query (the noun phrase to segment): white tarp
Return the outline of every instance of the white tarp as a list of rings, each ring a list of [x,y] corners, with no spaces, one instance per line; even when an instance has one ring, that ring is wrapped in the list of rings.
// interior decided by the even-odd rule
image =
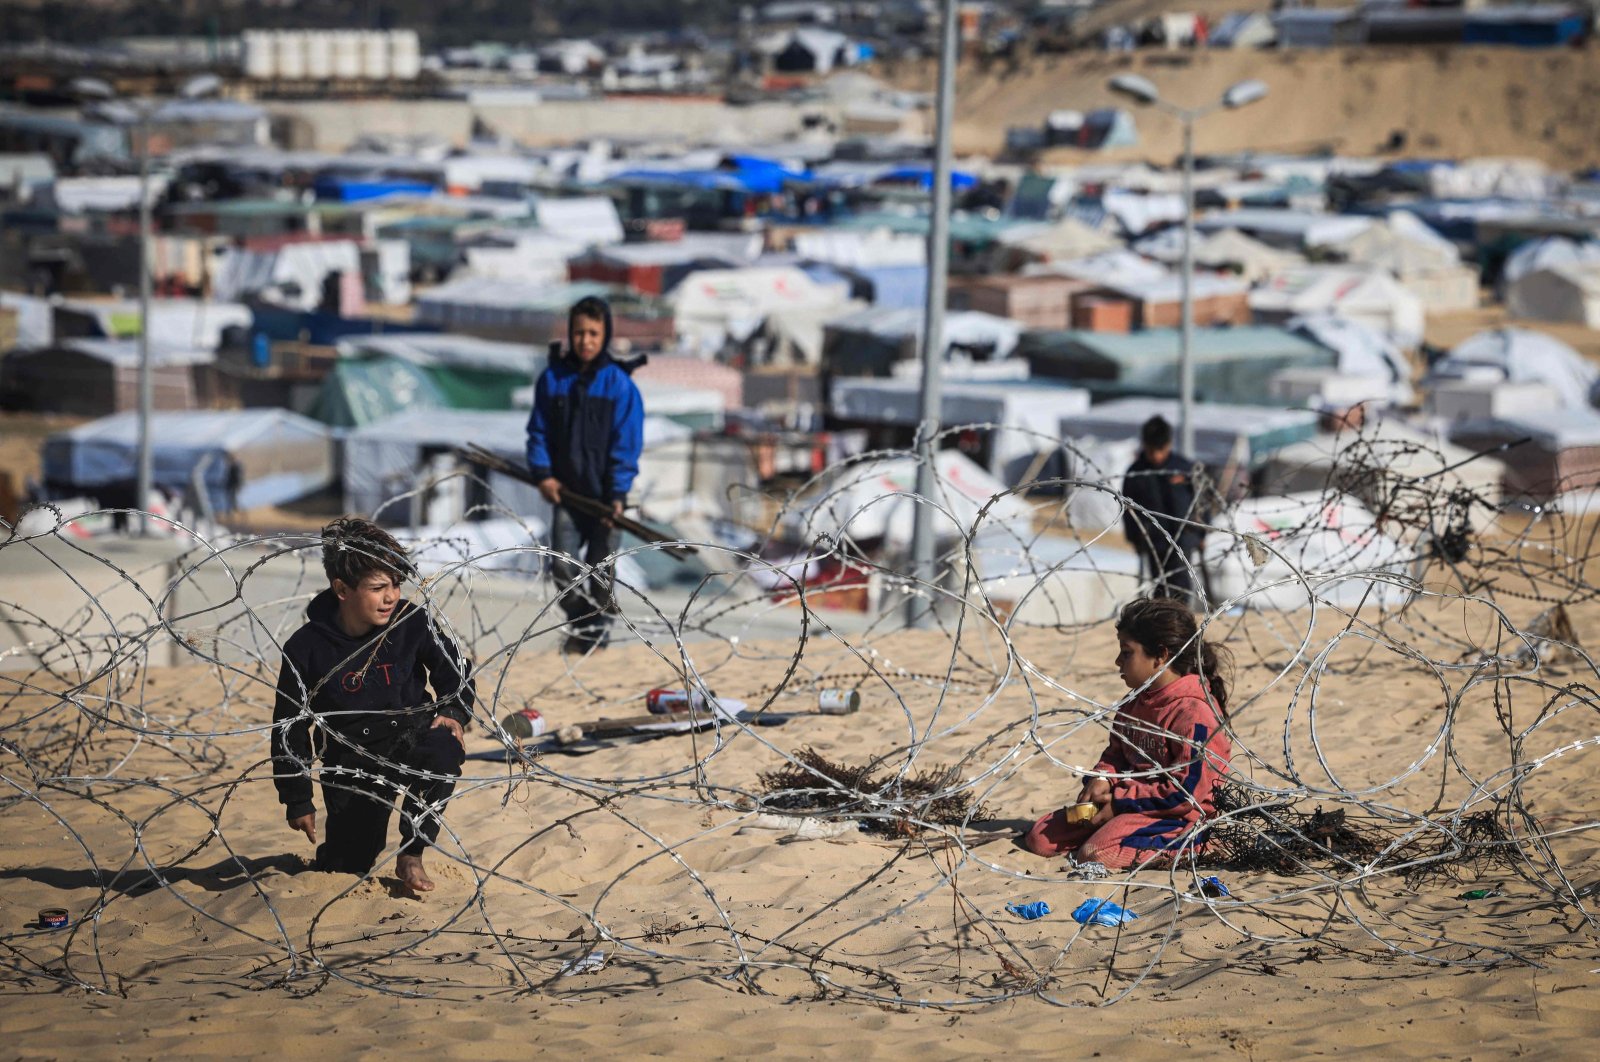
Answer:
[[[1017,321],[978,311],[953,311],[947,313],[945,319],[946,358],[951,358],[950,349],[956,347],[978,350],[993,350],[987,361],[991,364],[1005,360],[1016,347],[1023,328]],[[915,348],[920,352],[925,316],[923,309],[870,307],[830,320],[827,325],[835,331],[865,333],[893,342],[914,341]]]
[[[945,429],[961,425],[993,425],[991,470],[1009,484],[1016,484],[1035,462],[1036,455],[1058,444],[1060,417],[1087,412],[1090,402],[1088,392],[1079,388],[1041,383],[992,384],[945,380],[941,392],[940,425]],[[833,380],[830,406],[835,415],[846,419],[912,427],[920,423],[920,382],[893,378],[837,377]]]
[[[1271,247],[1235,229],[1225,229],[1212,233],[1195,233],[1192,254],[1196,265],[1205,268],[1233,272],[1252,283],[1268,275],[1304,264],[1305,258],[1295,253]],[[1172,227],[1138,241],[1133,247],[1140,254],[1171,266],[1181,264],[1183,235],[1180,227]]]
[[[1600,241],[1590,240],[1580,242],[1564,237],[1553,236],[1528,241],[1517,248],[1506,260],[1501,273],[1501,285],[1506,288],[1528,274],[1539,270],[1561,266],[1600,263]]]
[[[1353,497],[1315,492],[1247,499],[1216,517],[1201,552],[1209,577],[1210,596],[1214,607],[1241,605],[1257,609],[1293,610],[1307,607],[1312,599],[1341,608],[1368,607],[1394,608],[1404,604],[1412,594],[1403,581],[1412,571],[1414,554],[1379,529],[1371,512]]]
[[[604,195],[567,198],[540,198],[535,204],[533,212],[540,228],[552,236],[584,246],[618,244],[624,240],[624,230],[614,201]]]
[[[1413,346],[1421,340],[1424,328],[1424,310],[1421,301],[1385,271],[1343,266],[1307,266],[1275,275],[1249,295],[1252,312],[1265,324],[1305,314],[1330,311],[1387,332],[1403,346]]]
[[[1375,222],[1354,236],[1333,245],[1332,249],[1350,262],[1387,270],[1402,278],[1411,274],[1461,268],[1461,257],[1455,245],[1408,211],[1396,211],[1383,220]]]
[[[17,346],[22,349],[37,348],[47,346],[54,340],[54,314],[52,304],[46,299],[8,291],[0,291],[0,308],[17,311]]]
[[[423,367],[441,367],[485,371],[509,375],[522,375],[532,381],[545,365],[546,355],[543,349],[530,345],[487,340],[465,335],[442,333],[397,333],[351,337],[337,344],[341,356],[356,356],[364,352],[392,356]]]
[[[1504,328],[1482,332],[1462,342],[1431,367],[1423,386],[1443,380],[1502,380],[1512,383],[1542,383],[1551,389],[1566,409],[1586,408],[1590,390],[1600,378],[1600,372],[1569,346],[1545,334],[1521,328]]]
[[[561,238],[539,233],[527,233],[464,248],[465,268],[458,276],[513,281],[521,283],[559,285],[566,283],[568,275],[568,260],[584,251],[583,245]]]
[[[231,302],[178,298],[151,299],[148,331],[152,345],[174,349],[195,349],[214,351],[221,346],[224,331],[231,327],[248,328],[253,322],[253,315],[247,306]],[[59,303],[63,309],[92,317],[104,336],[127,335],[130,331],[137,332],[139,321],[139,302],[129,299],[68,299]]]
[[[917,502],[914,498],[918,462],[910,456],[868,460],[839,467],[824,483],[820,494],[807,501],[791,517],[792,529],[802,541],[812,541],[819,535],[847,535],[859,541],[880,539],[892,549],[904,550],[910,546]],[[1028,524],[1033,510],[1015,494],[1007,494],[1005,485],[956,450],[941,450],[935,456],[934,495],[920,503],[934,506],[929,511],[935,542],[945,545],[988,527]],[[988,505],[981,522],[978,514]]]
[[[1141,562],[1132,550],[1056,536],[1033,535],[1030,531],[994,528],[976,535],[965,558],[974,570],[985,599],[1014,624],[1056,626],[1092,623],[1113,618],[1123,604],[1138,594]]]
[[[1033,264],[1023,270],[1026,275],[1057,274],[1099,285],[1158,281],[1173,275],[1169,269],[1127,250],[1114,250],[1082,258]]]
[[[1047,261],[1080,259],[1119,248],[1120,242],[1074,218],[1068,217],[1055,222],[1021,225],[1006,230],[998,236],[998,243],[1013,252],[1039,260]]]
[[[730,337],[739,342],[751,336],[770,316],[780,318],[783,331],[811,364],[820,360],[823,323],[852,306],[848,284],[820,284],[801,270],[787,266],[720,270],[701,270],[688,274],[666,299],[673,308],[680,343],[690,349],[715,353]]]
[[[825,228],[796,235],[793,245],[795,254],[803,259],[849,268],[867,268],[912,265],[921,265],[925,262],[927,241],[922,237],[906,234],[896,234],[887,229],[854,230]]]
[[[1365,424],[1359,431],[1324,433],[1280,449],[1256,473],[1253,484],[1263,495],[1328,491],[1336,471],[1348,474],[1357,463],[1375,472],[1363,485],[1362,496],[1368,503],[1408,505],[1423,496],[1437,497],[1439,492],[1464,489],[1493,504],[1498,499],[1505,468],[1498,459],[1474,453],[1396,419],[1386,418]],[[1383,498],[1393,490],[1393,498]]]
[[[321,303],[324,279],[331,273],[360,272],[360,246],[352,241],[333,240],[290,243],[272,250],[258,251],[235,247],[226,249],[213,279],[213,291],[219,298],[231,300],[262,293],[272,293],[272,301],[300,310],[313,310]]]
[[[1407,406],[1415,396],[1411,382],[1412,369],[1403,352],[1383,333],[1367,324],[1334,313],[1315,313],[1292,318],[1285,327],[1293,333],[1334,351],[1337,358],[1335,366],[1340,374],[1382,380],[1390,404]]]
[[[136,209],[139,203],[140,179],[136,177],[111,176],[107,177],[58,177],[50,186],[43,198],[63,213],[74,215],[92,212],[114,212]],[[148,183],[148,195],[152,204],[160,201],[165,192],[168,178],[164,175],[151,174]]]

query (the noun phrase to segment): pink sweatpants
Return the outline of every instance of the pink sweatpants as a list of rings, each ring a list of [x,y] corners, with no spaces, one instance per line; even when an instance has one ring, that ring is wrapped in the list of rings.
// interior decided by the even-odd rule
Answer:
[[[1120,813],[1098,828],[1067,824],[1065,808],[1040,817],[1025,836],[1023,844],[1029,851],[1042,856],[1051,857],[1074,853],[1086,846],[1093,851],[1088,858],[1101,863],[1110,869],[1118,870],[1168,857],[1172,851],[1181,847],[1190,823],[1184,818],[1148,816],[1136,813]]]

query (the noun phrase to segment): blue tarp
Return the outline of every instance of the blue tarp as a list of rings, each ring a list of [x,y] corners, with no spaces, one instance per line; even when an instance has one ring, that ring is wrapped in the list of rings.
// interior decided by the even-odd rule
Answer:
[[[1584,15],[1570,8],[1548,7],[1526,7],[1522,8],[1498,8],[1467,13],[1462,41],[1467,44],[1485,44],[1524,47],[1557,47],[1573,43],[1584,35],[1587,21]]]
[[[876,183],[892,183],[913,184],[926,189],[932,189],[933,175],[932,166],[904,166],[898,167],[879,177]],[[973,174],[953,170],[951,176],[952,188],[959,190],[975,187],[979,181]]]
[[[341,317],[335,314],[312,311],[302,312],[263,304],[251,305],[254,320],[252,332],[263,334],[273,341],[302,341],[317,345],[331,346],[344,337],[394,333],[433,332],[439,329],[425,325],[406,325],[378,319]]]
[[[734,174],[754,193],[775,194],[784,190],[786,182],[811,180],[811,174],[805,170],[796,171],[777,161],[756,156],[735,154],[727,157],[724,164],[732,168],[722,171]]]
[[[378,199],[399,195],[416,196],[432,196],[437,190],[429,183],[399,179],[363,178],[353,178],[334,176],[320,176],[314,181],[313,188],[316,199],[321,201],[356,202]]]

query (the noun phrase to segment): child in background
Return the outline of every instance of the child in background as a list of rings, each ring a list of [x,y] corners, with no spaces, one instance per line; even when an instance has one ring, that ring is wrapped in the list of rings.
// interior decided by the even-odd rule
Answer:
[[[1145,864],[1194,842],[1190,829],[1214,812],[1213,791],[1228,767],[1232,744],[1221,723],[1226,719],[1227,685],[1220,671],[1227,650],[1200,639],[1195,618],[1187,605],[1171,598],[1133,601],[1124,608],[1115,627],[1119,642],[1118,668],[1127,687],[1140,692],[1114,716],[1110,741],[1076,800],[1096,806],[1093,818],[1086,823],[1070,824],[1066,808],[1040,818],[1022,840],[1027,849],[1044,857],[1071,853],[1079,863],[1098,862],[1114,870]]]
[[[403,548],[391,535],[364,519],[342,517],[323,528],[322,564],[331,585],[308,604],[306,623],[286,641],[277,689],[271,747],[275,781],[289,827],[318,841],[310,771],[313,758],[320,758],[326,837],[316,850],[315,870],[365,875],[387,844],[387,830],[396,792],[404,795],[396,875],[404,887],[414,893],[435,888],[423,868],[422,853],[436,838],[441,823],[430,807],[449,798],[464,760],[464,731],[475,695],[469,667],[452,641],[420,607],[400,597],[401,580],[415,573]]]

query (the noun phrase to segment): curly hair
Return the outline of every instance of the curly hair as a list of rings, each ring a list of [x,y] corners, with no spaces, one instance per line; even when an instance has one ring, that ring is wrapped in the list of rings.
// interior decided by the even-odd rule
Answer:
[[[399,580],[415,574],[415,570],[403,546],[391,535],[370,521],[359,517],[347,516],[332,521],[322,529],[322,564],[330,583],[337,580],[352,588],[373,572],[389,574]]]
[[[1138,644],[1152,658],[1168,657],[1168,667],[1177,675],[1199,674],[1205,682],[1217,709],[1226,717],[1230,683],[1226,672],[1231,671],[1232,654],[1220,644],[1201,640],[1194,614],[1186,603],[1170,598],[1153,598],[1131,601],[1123,609],[1116,623],[1116,634]]]

